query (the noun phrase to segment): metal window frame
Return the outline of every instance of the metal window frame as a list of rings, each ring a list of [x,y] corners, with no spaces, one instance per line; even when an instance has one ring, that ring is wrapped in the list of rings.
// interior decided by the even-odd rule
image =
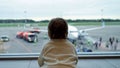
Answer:
[[[91,59],[98,58],[120,58],[120,52],[79,52],[78,54],[78,58],[93,58]],[[28,60],[33,59],[37,59],[39,57],[40,53],[6,53],[4,54],[0,54],[0,60],[5,60],[12,59],[10,60],[23,59],[27,59],[25,60],[30,59]]]

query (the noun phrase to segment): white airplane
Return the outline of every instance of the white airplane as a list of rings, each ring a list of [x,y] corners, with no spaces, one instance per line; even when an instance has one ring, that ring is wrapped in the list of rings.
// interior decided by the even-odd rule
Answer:
[[[101,22],[102,20],[102,26],[98,27],[91,28],[79,30],[74,26],[68,25],[68,38],[71,39],[77,39],[81,37],[87,36],[88,38],[88,34],[87,31],[95,30],[104,28],[105,27],[105,23],[102,19]]]
[[[80,30],[79,30],[74,26],[68,25],[68,39],[72,42],[74,43],[76,39],[79,39],[84,37],[84,39],[86,35],[88,39],[89,34],[88,36],[87,30],[88,31],[99,29],[104,28],[104,26],[100,27],[91,28]],[[92,38],[91,41],[92,42],[93,42]],[[89,39],[90,39],[90,38],[89,37]]]

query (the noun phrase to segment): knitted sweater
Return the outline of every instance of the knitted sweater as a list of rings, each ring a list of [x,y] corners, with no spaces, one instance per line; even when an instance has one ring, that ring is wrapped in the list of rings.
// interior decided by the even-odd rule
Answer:
[[[39,64],[41,68],[76,68],[77,62],[78,60],[77,55],[75,50],[74,45],[65,39],[53,39],[49,41],[44,47],[38,59],[38,64]]]

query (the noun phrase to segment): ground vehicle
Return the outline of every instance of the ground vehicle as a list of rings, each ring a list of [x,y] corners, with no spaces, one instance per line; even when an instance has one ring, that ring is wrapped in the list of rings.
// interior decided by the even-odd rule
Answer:
[[[7,42],[9,41],[9,37],[6,35],[4,35],[0,37],[0,41]]]
[[[23,39],[29,42],[37,42],[38,38],[37,40],[37,35],[34,33],[25,33],[23,37]]]
[[[32,42],[37,42],[38,40],[37,35],[35,33],[27,32],[18,32],[16,36],[17,38],[21,38],[25,40],[25,41]]]

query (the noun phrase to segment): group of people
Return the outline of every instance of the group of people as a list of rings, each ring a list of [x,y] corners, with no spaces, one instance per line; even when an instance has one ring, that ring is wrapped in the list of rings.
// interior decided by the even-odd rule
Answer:
[[[108,41],[107,42],[106,47],[111,48],[111,50],[117,50],[118,44],[119,43],[118,39],[114,37],[110,37]]]
[[[104,44],[103,45],[105,45],[106,48],[110,48],[112,50],[117,50],[117,48],[119,44],[117,43],[119,43],[118,38],[112,37],[110,37],[108,41]],[[102,44],[103,43],[102,38],[101,36],[98,41],[93,45],[95,45],[95,49],[98,49]]]
[[[100,37],[99,40],[94,43],[95,47],[95,49],[98,49],[102,44],[102,37]]]

